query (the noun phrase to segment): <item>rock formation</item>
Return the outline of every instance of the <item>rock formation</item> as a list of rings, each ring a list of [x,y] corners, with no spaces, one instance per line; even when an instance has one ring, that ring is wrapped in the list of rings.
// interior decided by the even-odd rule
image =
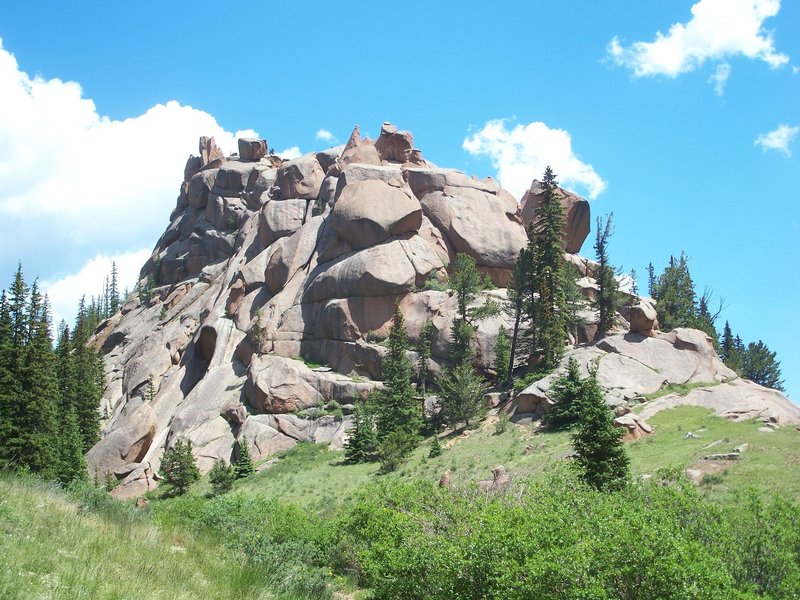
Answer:
[[[342,448],[354,403],[380,385],[380,366],[395,304],[402,310],[413,345],[428,318],[434,324],[430,376],[435,379],[445,360],[457,304],[453,294],[426,288],[427,281],[445,282],[458,252],[468,253],[499,288],[482,294],[478,302],[501,299],[520,249],[526,244],[525,215],[537,198],[535,182],[522,206],[494,180],[469,177],[457,170],[437,168],[424,160],[411,135],[385,122],[376,143],[361,137],[357,126],[346,145],[284,161],[267,155],[264,140],[241,140],[239,157],[224,157],[212,139],[200,139],[200,156],[189,158],[171,220],[142,270],[139,291],[130,297],[121,311],[100,326],[93,341],[105,354],[107,386],[103,402],[103,438],[87,455],[91,475],[110,473],[122,480],[116,495],[133,498],[155,485],[163,451],[180,438],[191,440],[201,471],[206,472],[218,457],[229,461],[241,443],[247,443],[255,461],[306,440]],[[681,330],[648,338],[637,334],[616,335],[574,351],[584,369],[595,360],[611,403],[622,403],[671,383],[728,381],[735,376],[718,361],[702,333]],[[510,318],[502,315],[481,321],[476,332],[477,365],[490,369],[498,327],[512,328]],[[566,249],[577,252],[588,231],[588,203],[565,191],[570,207]],[[547,407],[548,378],[535,384],[518,397],[517,412],[544,413]],[[723,388],[752,393],[753,384],[737,383],[717,386],[707,393],[723,396]],[[592,277],[591,262],[569,255],[584,277]],[[783,401],[771,396],[766,406]]]

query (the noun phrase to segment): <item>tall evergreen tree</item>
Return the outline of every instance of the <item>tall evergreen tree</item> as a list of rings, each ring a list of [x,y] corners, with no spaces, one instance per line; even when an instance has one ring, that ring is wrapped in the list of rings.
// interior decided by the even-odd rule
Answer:
[[[584,381],[580,374],[579,363],[571,356],[567,364],[567,372],[555,379],[550,389],[550,395],[554,402],[551,411],[547,417],[547,426],[554,430],[570,428],[578,422],[581,414],[581,406],[584,390]]]
[[[70,405],[66,413],[61,413],[58,438],[58,480],[66,486],[74,481],[84,481],[88,479],[87,466],[83,450],[83,440],[78,427],[77,416],[74,407]]]
[[[110,311],[109,317],[116,313],[120,309],[121,305],[120,293],[118,279],[118,273],[116,263],[112,261],[112,269],[110,279],[110,286],[109,313]]]
[[[540,366],[549,369],[556,366],[563,353],[566,336],[566,319],[567,311],[563,272],[563,235],[565,223],[564,210],[559,198],[557,181],[552,169],[548,165],[543,176],[543,195],[529,229],[529,246],[532,262],[532,269],[529,283],[536,294],[530,294],[529,311],[529,318],[531,325],[532,353]]]
[[[520,253],[515,263],[511,279],[507,288],[509,302],[508,306],[514,319],[506,384],[508,386],[512,385],[514,368],[517,358],[521,355],[530,354],[530,347],[523,341],[524,331],[528,331],[527,322],[528,311],[527,307],[531,291],[530,279],[532,271],[532,262],[529,248],[523,248]]]
[[[88,451],[100,438],[100,419],[99,408],[102,397],[104,382],[104,371],[102,355],[88,344],[93,331],[91,322],[94,318],[91,313],[91,309],[87,309],[82,300],[76,319],[76,323],[72,333],[72,345],[74,356],[76,386],[74,403],[77,415],[79,427],[84,443],[84,451]]]
[[[613,212],[606,217],[605,223],[601,217],[597,217],[597,225],[596,238],[594,246],[598,263],[598,267],[596,277],[598,289],[594,304],[599,314],[597,338],[603,338],[613,326],[619,303],[618,287],[613,268],[609,263],[608,246],[613,230]]]
[[[511,350],[507,332],[504,326],[500,325],[494,348],[495,358],[494,365],[496,373],[496,383],[503,384],[507,381]]]
[[[780,362],[776,360],[776,352],[770,350],[760,339],[756,344],[752,342],[748,344],[744,353],[742,363],[742,376],[758,384],[784,392],[785,390],[781,376]]]
[[[728,321],[726,320],[723,330],[722,339],[720,345],[720,357],[727,366],[741,375],[742,369],[742,364],[743,356],[741,338],[737,344],[737,339],[733,334]]]
[[[613,426],[613,415],[605,402],[602,391],[596,378],[596,373],[592,372],[589,377],[582,382],[580,397],[580,416],[576,429],[572,435],[573,444],[577,454],[577,461],[582,470],[583,479],[590,485],[599,490],[608,490],[621,488],[629,477],[629,460],[622,444],[623,430]]]
[[[432,349],[433,324],[430,319],[426,319],[421,331],[417,347],[418,361],[417,378],[418,386],[417,390],[423,397],[426,393],[427,380]]]
[[[688,267],[688,259],[683,252],[680,257],[677,261],[671,256],[669,264],[661,275],[657,278],[651,295],[657,302],[658,317],[661,330],[669,331],[677,327],[696,327],[696,318],[697,312],[694,285]]]
[[[16,374],[17,361],[15,349],[13,343],[13,323],[10,311],[10,302],[4,289],[0,298],[0,468],[11,464],[13,452],[9,442],[12,438],[13,432],[12,418],[15,401],[19,394],[19,384]]]
[[[55,359],[50,332],[49,306],[38,290],[38,282],[34,282],[30,294],[27,312],[26,343],[23,349],[23,361],[18,375],[22,392],[15,403],[12,421],[17,464],[48,477],[56,476],[57,472],[58,446],[57,410],[59,405],[59,387]]]
[[[381,365],[381,371],[384,387],[377,395],[376,412],[376,433],[379,443],[393,431],[402,431],[412,436],[417,436],[422,426],[420,409],[416,402],[414,391],[411,385],[412,366],[407,354],[408,345],[406,329],[402,313],[397,305],[395,309],[388,339],[388,352]]]
[[[654,298],[656,282],[655,270],[651,261],[647,266],[648,278],[648,293],[651,298]]]

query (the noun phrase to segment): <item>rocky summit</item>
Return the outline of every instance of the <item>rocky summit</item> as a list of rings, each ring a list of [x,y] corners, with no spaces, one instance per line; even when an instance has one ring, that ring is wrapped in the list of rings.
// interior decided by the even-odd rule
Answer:
[[[266,140],[239,139],[239,154],[225,157],[212,138],[200,138],[199,155],[187,161],[175,210],[142,271],[138,289],[119,312],[99,326],[93,342],[104,351],[107,382],[103,403],[103,436],[87,455],[91,475],[102,479],[108,472],[121,481],[113,493],[119,497],[134,497],[156,486],[162,452],[179,439],[191,440],[201,472],[207,472],[218,457],[229,461],[245,442],[256,460],[306,440],[343,447],[354,403],[380,385],[380,367],[393,310],[399,304],[412,342],[417,342],[426,319],[433,323],[431,375],[434,379],[445,363],[457,304],[455,294],[443,290],[457,253],[469,254],[497,288],[484,292],[478,302],[504,298],[514,262],[527,241],[526,226],[533,217],[543,188],[535,179],[519,201],[491,178],[480,179],[431,164],[415,146],[412,134],[385,122],[376,141],[361,137],[357,126],[346,144],[286,161],[269,154]],[[563,361],[576,357],[584,371],[595,364],[608,400],[633,438],[649,428],[640,417],[626,416],[628,406],[674,384],[695,384],[687,395],[667,394],[647,404],[643,416],[680,403],[703,405],[732,418],[761,418],[775,426],[800,420],[800,410],[777,392],[740,379],[718,359],[706,334],[692,329],[659,333],[655,308],[645,301],[618,314],[616,331],[595,344],[596,314],[586,306],[583,325]],[[590,228],[589,202],[570,192],[560,190],[567,218],[564,234],[566,257],[581,271],[578,283],[588,300],[595,293],[594,264],[578,255]],[[551,375],[529,386],[508,405],[514,419],[537,419],[549,410]],[[488,373],[494,360],[493,348],[500,326],[513,327],[510,318],[502,314],[479,322],[476,365]]]

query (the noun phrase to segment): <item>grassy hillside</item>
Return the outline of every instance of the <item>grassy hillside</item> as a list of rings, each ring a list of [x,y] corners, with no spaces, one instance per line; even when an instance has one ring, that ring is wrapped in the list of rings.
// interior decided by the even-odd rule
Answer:
[[[65,599],[145,598],[150,599],[248,598],[265,599],[282,597],[267,591],[262,573],[250,566],[241,565],[214,540],[190,535],[178,529],[155,525],[146,513],[133,509],[131,505],[102,500],[102,496],[85,496],[83,505],[58,488],[39,481],[0,474],[0,554],[2,561],[0,572],[0,597],[6,599],[54,598]]]
[[[491,478],[491,469],[498,464],[505,465],[513,478],[522,479],[541,472],[549,465],[563,458],[572,451],[568,432],[536,432],[532,425],[511,425],[505,433],[497,434],[491,416],[479,429],[443,438],[444,453],[435,459],[428,458],[429,446],[427,440],[397,472],[379,476],[377,464],[348,465],[343,463],[343,452],[330,452],[323,446],[304,444],[282,454],[277,464],[252,477],[237,483],[236,491],[251,495],[258,494],[299,504],[325,514],[352,499],[356,491],[368,484],[380,480],[410,481],[419,478],[436,483],[445,470],[451,470],[453,486],[466,486],[477,480]],[[759,422],[734,423],[714,416],[710,410],[694,407],[679,407],[658,414],[650,420],[655,434],[626,445],[634,478],[662,469],[681,470],[696,468],[707,474],[700,488],[711,499],[730,500],[736,491],[752,486],[764,494],[776,493],[800,502],[800,433],[793,427],[784,427],[772,433],[758,432]],[[745,443],[749,445],[739,461],[704,461],[702,457],[714,453],[729,452],[735,447]],[[698,438],[685,438],[688,431],[694,432]]]

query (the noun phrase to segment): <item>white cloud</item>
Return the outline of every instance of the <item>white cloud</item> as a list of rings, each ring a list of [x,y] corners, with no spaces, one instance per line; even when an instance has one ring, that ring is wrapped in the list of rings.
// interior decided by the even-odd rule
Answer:
[[[49,295],[53,316],[53,321],[56,327],[62,318],[72,327],[80,299],[85,296],[88,304],[92,296],[97,297],[102,293],[105,278],[109,276],[112,270],[112,263],[116,263],[118,275],[118,286],[121,296],[126,288],[132,291],[136,284],[141,267],[151,255],[151,250],[146,248],[112,256],[106,255],[99,255],[86,262],[77,273],[70,274],[53,281],[43,281],[40,288]]]
[[[30,76],[20,70],[14,56],[3,48],[0,40],[0,191],[0,217],[4,222],[4,242],[0,247],[0,263],[16,263],[18,248],[35,248],[38,256],[53,256],[57,262],[69,254],[70,265],[80,264],[88,257],[103,253],[116,253],[152,244],[163,230],[178,193],[185,162],[190,153],[197,154],[197,141],[200,135],[214,136],[225,153],[236,151],[236,137],[259,137],[256,132],[248,130],[233,134],[223,129],[210,114],[172,101],[154,106],[141,115],[122,120],[113,120],[98,113],[92,99],[84,98],[79,83]],[[51,265],[51,272],[65,269],[64,262]]]
[[[334,142],[335,136],[329,131],[325,129],[319,129],[316,134],[316,139],[321,141],[330,142]]]
[[[754,145],[761,146],[764,151],[771,150],[775,150],[781,153],[788,158],[791,157],[791,151],[789,147],[794,140],[800,130],[800,126],[790,126],[785,124],[781,124],[774,130],[757,136]]]
[[[573,151],[569,132],[559,129],[552,129],[542,122],[533,122],[526,125],[519,124],[509,129],[504,119],[496,119],[486,123],[482,129],[470,137],[464,138],[463,147],[472,156],[488,155],[502,185],[519,200],[534,178],[540,179],[547,165],[552,167],[564,187],[580,186],[585,189],[591,199],[595,199],[607,186],[606,182],[597,174],[592,166],[581,161]]]
[[[731,67],[729,63],[724,62],[718,64],[713,74],[709,78],[708,82],[713,84],[715,93],[718,96],[723,96],[727,81],[731,73]]]
[[[298,157],[302,155],[302,153],[299,146],[293,146],[276,153],[278,156],[286,160],[291,160]]]
[[[737,55],[766,62],[772,69],[788,63],[790,57],[776,50],[771,32],[764,29],[763,24],[765,20],[776,15],[780,8],[780,0],[701,0],[691,7],[692,18],[686,23],[674,23],[666,35],[658,31],[653,42],[634,41],[629,47],[623,47],[618,38],[614,37],[608,47],[608,54],[616,64],[630,68],[636,76],[663,75],[674,77],[693,70],[708,61],[717,61]]]

